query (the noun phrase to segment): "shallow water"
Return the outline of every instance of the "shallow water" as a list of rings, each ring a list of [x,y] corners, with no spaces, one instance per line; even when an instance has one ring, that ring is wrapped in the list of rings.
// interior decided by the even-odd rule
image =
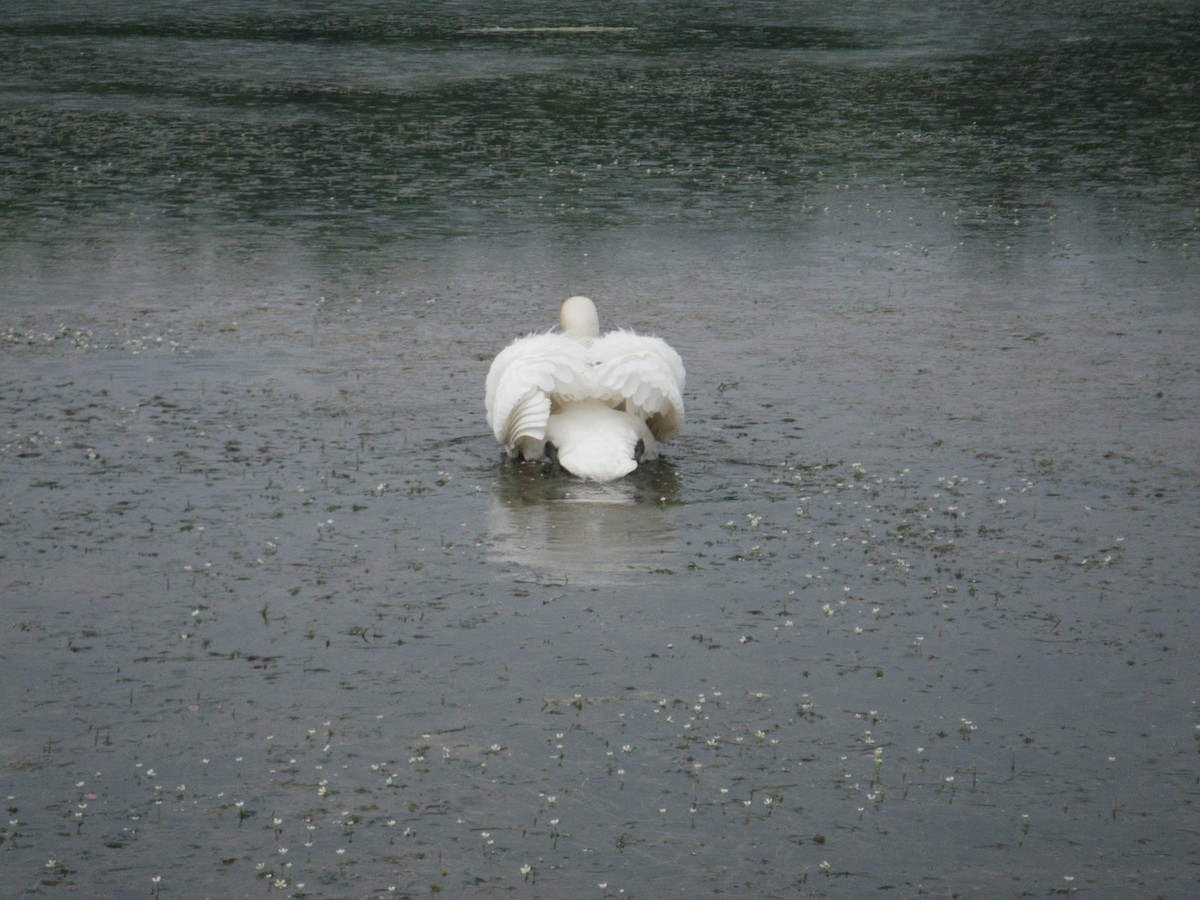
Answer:
[[[926,5],[911,14],[876,4],[665,5],[650,22],[642,5],[560,5],[554,18],[519,4],[345,5],[330,14],[258,4],[20,6],[0,14],[1,171],[0,612],[4,731],[0,738],[0,887],[5,895],[154,896],[786,896],[1091,894],[1187,897],[1196,881],[1198,479],[1197,28],[1185,5],[1151,3]],[[666,336],[688,363],[688,425],[662,462],[606,487],[503,461],[482,419],[482,381],[492,355],[516,334],[551,324],[563,295],[590,293],[606,320]]]

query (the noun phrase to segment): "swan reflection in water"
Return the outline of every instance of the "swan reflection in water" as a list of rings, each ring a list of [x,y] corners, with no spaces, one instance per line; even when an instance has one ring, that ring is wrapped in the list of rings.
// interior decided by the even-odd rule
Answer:
[[[533,571],[539,580],[575,584],[617,584],[638,582],[655,569],[670,569],[677,550],[677,504],[681,486],[676,468],[661,460],[643,466],[622,481],[604,483],[580,481],[550,466],[508,462],[501,465],[487,500],[487,522],[491,559],[518,564]]]

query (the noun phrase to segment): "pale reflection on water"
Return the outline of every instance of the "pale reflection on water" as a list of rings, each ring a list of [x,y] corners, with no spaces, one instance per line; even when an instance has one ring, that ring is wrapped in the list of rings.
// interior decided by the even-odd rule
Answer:
[[[532,464],[504,464],[487,499],[487,527],[490,540],[489,555],[494,562],[512,563],[528,569],[539,581],[579,584],[639,584],[648,572],[670,568],[679,549],[679,525],[676,512],[681,486],[677,470],[661,462],[642,467],[630,478],[607,484],[581,481],[548,467]]]

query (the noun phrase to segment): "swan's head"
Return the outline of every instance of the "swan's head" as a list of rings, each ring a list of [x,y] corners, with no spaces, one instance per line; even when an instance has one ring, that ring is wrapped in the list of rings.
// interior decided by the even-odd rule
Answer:
[[[599,336],[599,321],[596,309],[592,301],[584,296],[577,295],[570,297],[563,303],[560,316],[561,333],[578,338],[594,338]]]

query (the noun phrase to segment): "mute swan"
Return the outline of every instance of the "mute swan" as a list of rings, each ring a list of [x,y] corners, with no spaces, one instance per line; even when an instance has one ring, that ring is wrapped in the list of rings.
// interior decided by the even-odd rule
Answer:
[[[658,443],[676,435],[683,425],[685,370],[680,356],[662,339],[619,329],[600,337],[597,309],[588,297],[571,296],[562,304],[559,332],[536,333],[517,339],[496,356],[487,375],[485,400],[488,424],[511,458],[554,461],[582,480],[613,481],[635,470],[640,461],[658,457]]]

